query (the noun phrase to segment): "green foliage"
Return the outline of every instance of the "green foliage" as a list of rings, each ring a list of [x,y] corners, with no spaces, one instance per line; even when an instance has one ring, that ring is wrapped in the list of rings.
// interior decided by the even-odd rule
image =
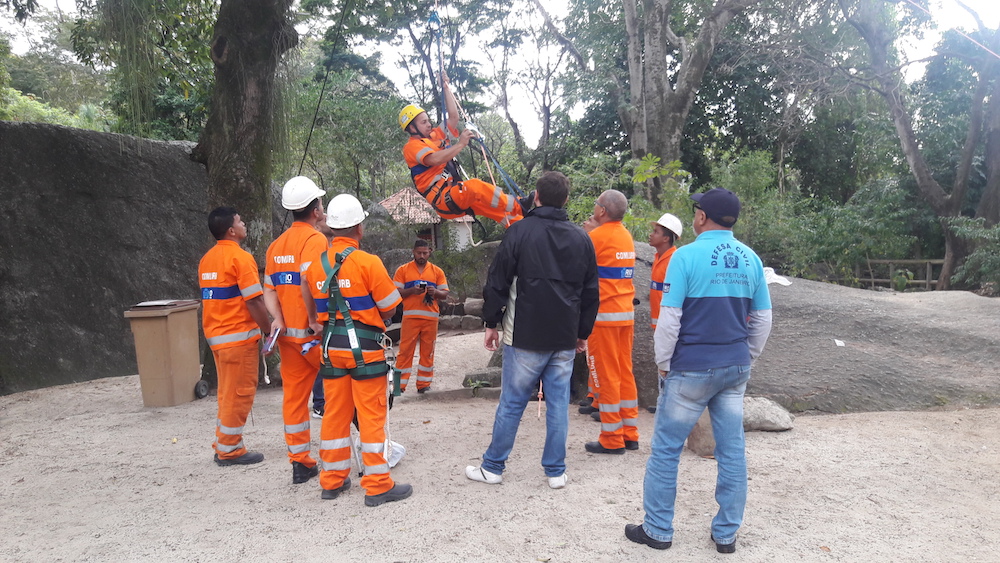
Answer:
[[[71,34],[74,51],[81,61],[93,67],[111,67],[112,107],[119,120],[115,127],[120,132],[172,138],[196,138],[204,125],[213,82],[214,67],[209,52],[218,6],[217,0],[161,0],[157,2],[142,0],[77,0],[80,15]]]
[[[32,16],[32,28],[29,51],[19,56],[11,56],[7,63],[11,76],[10,86],[52,106],[61,108],[71,113],[76,112],[82,104],[100,104],[106,97],[106,79],[103,72],[82,64],[72,56],[71,22],[49,11],[40,10]]]
[[[713,169],[713,182],[740,195],[742,208],[739,220],[734,229],[735,235],[753,248],[767,265],[791,275],[812,278],[853,278],[854,267],[870,259],[907,258],[916,241],[909,228],[917,212],[908,201],[908,194],[892,180],[874,181],[857,191],[844,206],[825,200],[798,197],[794,192],[782,194],[776,189],[776,168],[766,153],[752,152],[736,158],[728,157]]]
[[[468,297],[481,297],[489,268],[496,250],[495,245],[482,245],[464,249],[460,251],[451,250],[446,248],[435,250],[430,258],[432,262],[442,268],[447,277],[451,295],[459,299],[464,299]]]
[[[899,292],[905,291],[910,281],[912,281],[914,277],[914,273],[907,269],[899,269],[901,270],[896,270],[892,278],[892,283],[895,290]]]
[[[77,114],[72,114],[61,108],[53,107],[30,96],[25,95],[15,89],[0,87],[0,120],[28,122],[48,123],[98,131],[108,131],[107,117],[94,106],[88,105],[81,105]]]
[[[977,285],[981,287],[992,286],[994,293],[1000,286],[1000,224],[986,228],[984,218],[972,219],[964,217],[949,219],[949,226],[961,237],[971,243],[974,249],[958,269],[952,279],[953,283],[961,283],[971,287]]]

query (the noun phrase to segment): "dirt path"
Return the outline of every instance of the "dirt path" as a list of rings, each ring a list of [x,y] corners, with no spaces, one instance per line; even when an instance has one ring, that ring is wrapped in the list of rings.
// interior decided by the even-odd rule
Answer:
[[[281,434],[280,389],[261,389],[246,434],[247,443],[267,456],[262,465],[222,469],[211,462],[215,397],[170,408],[143,408],[138,377],[112,378],[0,397],[0,561],[69,561],[645,561],[992,561],[1000,547],[1000,460],[995,435],[1000,423],[999,409],[928,412],[896,412],[799,417],[790,433],[749,433],[750,498],[736,556],[717,555],[706,533],[713,510],[714,461],[683,454],[674,547],[662,554],[623,539],[623,525],[642,519],[642,480],[653,416],[640,414],[641,450],[610,458],[584,453],[583,443],[597,436],[596,422],[572,412],[568,461],[569,486],[561,490],[549,490],[539,464],[545,425],[530,404],[502,485],[490,486],[467,481],[463,466],[477,463],[489,440],[496,400],[461,398],[445,390],[459,386],[461,369],[481,369],[487,359],[478,334],[442,338],[438,353],[439,378],[431,395],[404,395],[392,413],[393,437],[409,451],[392,475],[416,488],[410,499],[376,508],[365,508],[357,486],[335,501],[320,501],[317,482],[292,486]]]

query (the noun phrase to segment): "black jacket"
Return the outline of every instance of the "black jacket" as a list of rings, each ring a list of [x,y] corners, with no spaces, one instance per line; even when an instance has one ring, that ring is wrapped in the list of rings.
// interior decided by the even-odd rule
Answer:
[[[575,348],[577,339],[587,339],[591,333],[599,307],[599,291],[596,258],[593,244],[583,229],[569,221],[565,209],[543,206],[531,210],[525,217],[508,228],[491,265],[483,292],[484,300],[483,317],[487,327],[494,328],[503,321],[505,330],[504,341],[516,347],[531,350],[566,350]]]

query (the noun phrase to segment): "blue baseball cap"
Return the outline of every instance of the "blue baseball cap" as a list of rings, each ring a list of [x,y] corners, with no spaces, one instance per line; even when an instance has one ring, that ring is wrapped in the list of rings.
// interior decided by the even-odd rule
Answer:
[[[736,194],[724,188],[717,187],[703,193],[695,193],[690,196],[705,213],[708,218],[722,227],[731,228],[737,221],[741,207],[740,200]]]

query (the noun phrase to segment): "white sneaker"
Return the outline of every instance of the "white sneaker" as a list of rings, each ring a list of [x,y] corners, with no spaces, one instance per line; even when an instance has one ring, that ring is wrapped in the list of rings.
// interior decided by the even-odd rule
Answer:
[[[312,409],[311,412],[311,417],[315,419],[322,419],[324,414],[317,409]]]
[[[478,466],[467,466],[465,472],[468,479],[489,484],[498,484],[502,482],[502,476],[498,474],[494,474]]]
[[[551,489],[560,489],[565,487],[568,479],[567,474],[563,473],[562,475],[554,477],[548,477],[548,483]]]

